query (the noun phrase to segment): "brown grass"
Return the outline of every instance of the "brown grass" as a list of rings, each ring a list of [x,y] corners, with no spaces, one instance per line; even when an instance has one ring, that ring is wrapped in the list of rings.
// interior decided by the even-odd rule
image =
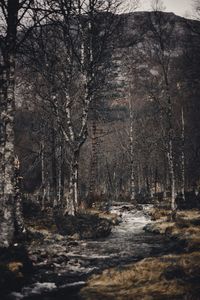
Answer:
[[[23,263],[22,262],[14,261],[15,262],[11,262],[6,265],[8,266],[6,266],[9,271],[15,274],[16,278],[23,278],[24,276],[21,271],[22,271],[23,265]]]
[[[104,271],[101,275],[93,276],[89,281],[86,287],[81,290],[81,294],[84,299],[91,300],[143,300],[180,299],[199,300],[200,298],[200,236],[200,212],[195,210],[191,211],[184,211],[178,212],[176,222],[170,222],[171,210],[165,210],[153,209],[151,212],[152,219],[157,221],[146,226],[146,230],[156,233],[164,234],[185,241],[187,246],[185,250],[194,252],[184,254],[163,256],[159,258],[148,258],[122,269],[112,269]]]
[[[98,217],[103,218],[111,221],[113,225],[117,225],[119,222],[119,215],[117,214],[107,212],[103,212],[97,209],[91,208],[93,209],[86,209],[83,211],[81,212],[84,212],[86,214],[90,214],[100,216]]]
[[[200,225],[200,211],[198,210],[188,210],[184,211],[177,211],[177,217],[176,215],[177,221],[177,222],[182,223],[187,223],[195,225]],[[165,209],[153,208],[149,211],[150,217],[151,215],[152,220],[166,220],[164,221],[170,220],[171,212],[171,210]]]
[[[149,215],[150,215],[152,220],[156,220],[160,219],[165,220],[167,221],[170,217],[171,215],[171,211],[166,209],[153,208],[149,211]]]
[[[191,298],[183,298],[187,294],[195,294],[199,291],[198,282],[196,285],[195,278],[200,278],[199,263],[200,265],[200,253],[196,252],[191,254],[175,255],[170,255],[157,258],[148,258],[134,264],[128,266],[124,269],[120,270],[116,269],[110,269],[97,276],[93,276],[89,281],[86,287],[81,290],[81,294],[86,300],[111,299],[115,299],[119,300],[126,299],[178,299],[193,299]]]
[[[200,225],[200,211],[196,210],[189,210],[185,211],[179,211],[177,214],[177,222],[179,225],[183,224],[184,226],[197,225],[197,226]]]

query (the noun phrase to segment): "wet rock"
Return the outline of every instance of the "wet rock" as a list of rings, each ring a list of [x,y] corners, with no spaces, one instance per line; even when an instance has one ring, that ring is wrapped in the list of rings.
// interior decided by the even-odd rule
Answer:
[[[73,241],[68,242],[68,246],[78,246],[78,242],[71,240]],[[76,235],[72,236],[73,238],[77,237],[77,239],[79,239],[79,235],[78,234],[74,234]]]
[[[68,262],[69,260],[69,258],[67,256],[63,255],[59,255],[57,258],[57,255],[54,259],[54,261],[58,264],[60,264],[64,262]]]
[[[74,242],[75,241],[80,239],[80,235],[77,233],[73,234],[71,237],[70,235],[70,240],[71,238]],[[72,246],[73,241],[71,244]]]
[[[143,210],[143,206],[139,204],[137,204],[136,207],[136,209],[142,211]]]
[[[120,208],[120,212],[129,211],[130,211],[133,209],[129,206],[123,206]]]

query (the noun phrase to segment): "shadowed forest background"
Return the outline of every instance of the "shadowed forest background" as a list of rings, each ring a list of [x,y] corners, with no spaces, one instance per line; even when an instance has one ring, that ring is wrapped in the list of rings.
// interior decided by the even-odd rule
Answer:
[[[183,184],[185,191],[198,192],[199,182],[199,73],[199,22],[186,20],[171,13],[146,13],[138,12],[115,16],[109,15],[109,26],[114,26],[104,54],[98,62],[98,71],[92,93],[93,98],[89,106],[87,138],[82,148],[78,160],[79,176],[79,201],[87,201],[90,196],[107,199],[131,198],[131,170],[134,169],[134,182],[135,196],[148,201],[155,194],[162,198],[164,193],[170,192],[170,178],[167,154],[168,124],[167,108],[168,104],[165,98],[166,89],[169,89],[171,99],[172,111],[174,171],[175,189],[176,195],[182,192]],[[65,63],[68,58],[60,54],[66,49],[61,47],[63,36],[55,35],[57,25],[49,24],[44,27],[35,29],[22,48],[25,53],[19,60],[17,67],[17,113],[15,125],[17,154],[20,158],[24,192],[32,195],[35,194],[47,204],[57,197],[66,199],[69,187],[69,177],[72,159],[70,151],[62,130],[59,126],[51,93],[59,93],[58,113],[64,125],[67,118],[64,106],[65,97],[62,90],[67,88],[60,78],[63,72],[67,72]],[[79,89],[81,85],[76,73],[65,76],[70,76],[74,86],[70,86],[72,97],[70,106],[73,131],[77,132],[80,126],[82,109],[81,105],[82,95]],[[161,33],[158,37],[154,26]],[[168,87],[164,81],[167,74]],[[184,155],[184,167],[182,163],[182,155]],[[98,40],[97,47],[103,42]],[[130,143],[130,134],[134,137]],[[182,172],[185,174],[183,183]],[[62,182],[59,188],[58,180]],[[99,55],[99,48],[95,50]]]

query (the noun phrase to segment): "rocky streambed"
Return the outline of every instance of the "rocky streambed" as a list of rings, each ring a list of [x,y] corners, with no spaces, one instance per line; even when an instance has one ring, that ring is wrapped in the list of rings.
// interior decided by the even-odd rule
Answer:
[[[84,287],[89,277],[93,274],[98,274],[111,267],[115,267],[122,269],[126,264],[138,261],[143,258],[162,255],[177,251],[177,244],[166,237],[144,232],[143,228],[147,223],[151,222],[147,212],[148,206],[139,211],[129,204],[122,204],[111,207],[111,211],[118,214],[121,219],[121,223],[113,228],[111,233],[108,237],[94,240],[76,240],[76,236],[70,239],[64,236],[43,230],[44,238],[33,241],[28,248],[29,254],[34,266],[34,271],[30,278],[29,282],[19,291],[12,292],[5,298],[14,300],[23,299],[80,299],[79,290]]]

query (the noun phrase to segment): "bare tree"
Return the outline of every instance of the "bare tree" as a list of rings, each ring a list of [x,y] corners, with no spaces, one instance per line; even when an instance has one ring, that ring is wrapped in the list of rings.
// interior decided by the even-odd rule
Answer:
[[[165,102],[166,107],[165,109],[167,125],[167,154],[169,170],[171,189],[171,202],[172,216],[174,216],[176,211],[175,196],[175,177],[174,158],[173,139],[174,135],[173,122],[173,111],[172,98],[170,84],[170,69],[171,57],[174,47],[174,40],[173,36],[174,28],[174,21],[169,19],[167,15],[165,17],[161,11],[163,5],[161,1],[153,1],[153,12],[150,16],[149,21],[150,30],[152,31],[154,39],[155,47],[155,51],[157,59],[157,62],[160,66],[163,82],[163,99]],[[164,25],[167,21],[167,27]]]
[[[33,27],[33,16],[36,16],[36,4],[31,0],[19,0],[15,1],[9,0],[5,1],[1,0],[0,3],[0,24],[1,28],[0,45],[0,76],[1,80],[0,95],[1,116],[0,117],[1,134],[0,149],[0,183],[1,189],[0,193],[1,203],[1,229],[2,235],[1,242],[2,246],[9,246],[13,239],[16,232],[22,234],[25,230],[21,214],[20,209],[14,209],[20,207],[21,198],[15,190],[15,160],[14,135],[15,102],[15,77],[16,55],[18,47],[24,40]],[[17,35],[19,28],[23,28],[24,31],[19,40]]]
[[[88,133],[88,121],[91,104],[97,96],[102,83],[104,64],[106,64],[106,50],[110,47],[109,40],[115,28],[115,13],[119,6],[119,1],[91,1],[52,1],[51,9],[52,13],[46,24],[34,31],[35,39],[33,49],[42,49],[43,53],[32,51],[33,54],[37,56],[37,64],[33,65],[38,67],[36,68],[40,78],[40,85],[43,84],[43,95],[39,95],[39,97],[49,103],[51,110],[55,117],[60,136],[65,145],[65,147],[69,149],[70,157],[65,159],[70,161],[70,172],[68,188],[68,192],[66,192],[65,211],[74,215],[78,208],[78,188],[79,158],[81,149],[86,140]],[[35,61],[34,56],[31,61]]]
[[[2,246],[9,246],[13,239],[15,230],[14,225],[15,190],[14,186],[15,178],[15,171],[14,162],[15,158],[14,143],[14,124],[15,102],[14,90],[15,86],[15,64],[16,54],[17,32],[17,27],[19,24],[19,13],[25,1],[4,1],[0,1],[0,10],[2,19],[3,35],[1,38],[1,92],[1,146],[0,150],[1,154],[1,228],[2,236],[1,240]],[[18,224],[20,230],[23,231],[23,224]]]

